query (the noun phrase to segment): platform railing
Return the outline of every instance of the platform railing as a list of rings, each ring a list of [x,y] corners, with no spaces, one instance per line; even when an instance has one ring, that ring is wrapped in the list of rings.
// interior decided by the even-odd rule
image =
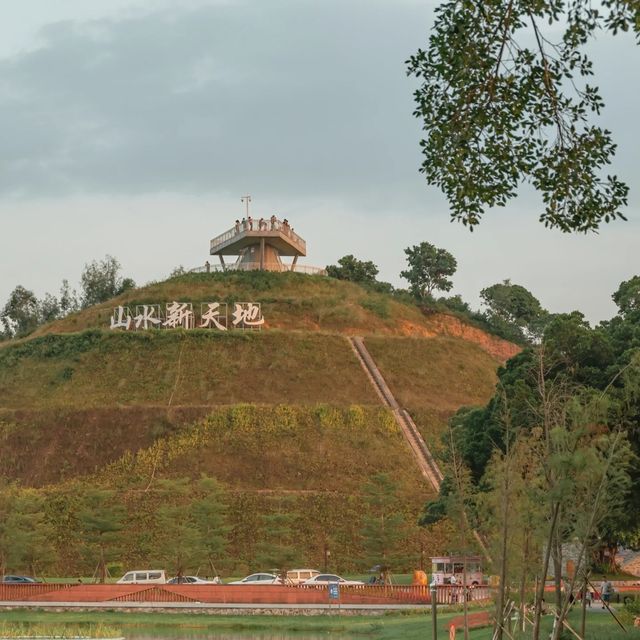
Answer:
[[[282,221],[277,219],[272,222],[271,220],[263,219],[262,225],[259,220],[253,220],[251,224],[247,221],[236,225],[227,231],[212,239],[210,245],[211,252],[223,245],[233,238],[240,237],[247,232],[274,231],[278,231],[290,239],[301,248],[306,254],[306,241],[293,231],[290,225],[286,224]]]
[[[233,271],[249,271],[260,270],[260,262],[243,262],[241,263],[233,263],[224,265],[218,264],[208,264],[190,269],[189,272],[194,273],[203,273]],[[297,264],[292,268],[292,264],[284,264],[276,265],[272,263],[268,263],[264,265],[263,270],[277,272],[290,272],[301,273],[309,275],[316,275],[327,276],[326,268],[308,265]]]

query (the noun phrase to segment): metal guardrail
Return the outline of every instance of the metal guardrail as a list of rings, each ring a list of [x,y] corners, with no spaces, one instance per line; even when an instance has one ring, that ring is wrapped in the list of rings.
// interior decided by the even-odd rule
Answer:
[[[188,271],[191,273],[203,273],[233,271],[247,271],[260,270],[260,262],[245,263],[236,263],[225,265],[218,264],[212,265],[205,265],[193,268]],[[301,273],[309,275],[317,275],[326,276],[327,273],[325,268],[308,265],[297,264],[293,267],[289,264],[281,264],[279,269],[271,263],[265,265],[263,270],[278,272],[290,272]]]
[[[277,219],[272,222],[271,220],[264,220],[261,226],[259,220],[254,220],[250,223],[247,221],[233,227],[227,231],[217,236],[211,240],[210,247],[212,252],[216,247],[220,247],[232,239],[241,237],[247,232],[274,231],[279,231],[293,242],[303,249],[303,253],[306,253],[306,241],[293,231],[290,225],[284,223],[283,221]]]
[[[367,348],[362,337],[352,336],[350,340],[352,347],[362,366],[383,403],[391,410],[397,423],[405,437],[414,455],[423,475],[432,485],[435,491],[439,492],[442,476],[440,470],[416,426],[406,410],[401,408]]]
[[[37,584],[0,584],[0,604],[13,602],[62,603],[69,602],[90,604],[104,602],[120,603],[133,602],[166,603],[205,603],[209,602],[238,603],[286,603],[309,604],[326,602],[328,585],[299,585],[295,587],[284,585],[179,585],[157,584],[140,585],[108,584],[41,583]],[[431,602],[430,585],[340,585],[340,600],[344,603],[362,603],[427,604]],[[437,604],[460,604],[466,596],[468,601],[479,602],[492,599],[493,589],[484,585],[466,589],[461,586],[438,585],[436,589]]]
[[[345,594],[358,595],[377,598],[397,600],[401,602],[424,603],[431,604],[431,587],[427,585],[376,585],[364,584],[362,585],[340,585],[340,591]],[[486,585],[470,586],[466,588],[460,585],[436,585],[436,603],[441,604],[451,604],[462,603],[466,595],[467,601],[479,602],[492,599],[494,589]],[[326,589],[327,585],[307,585],[301,584],[296,588],[307,589]]]

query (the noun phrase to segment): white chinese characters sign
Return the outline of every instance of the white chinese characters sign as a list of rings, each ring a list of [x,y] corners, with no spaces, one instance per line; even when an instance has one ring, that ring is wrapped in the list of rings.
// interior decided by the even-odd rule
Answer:
[[[265,321],[261,309],[261,304],[253,302],[239,302],[233,304],[230,317],[227,303],[219,302],[204,303],[200,305],[199,316],[195,312],[191,303],[174,301],[165,305],[153,304],[135,306],[135,313],[131,313],[131,307],[119,306],[114,309],[110,321],[110,328],[124,330],[173,329],[177,328],[190,329],[199,328],[226,331],[230,329],[261,329]]]

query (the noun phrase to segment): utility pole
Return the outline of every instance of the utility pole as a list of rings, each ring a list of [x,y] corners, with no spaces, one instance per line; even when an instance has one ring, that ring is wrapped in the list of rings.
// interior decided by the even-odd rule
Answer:
[[[437,624],[437,587],[432,577],[432,582],[430,585],[431,605],[432,615],[432,640],[437,640],[438,631]]]
[[[246,208],[246,218],[250,217],[249,216],[249,205],[252,199],[250,195],[246,195],[242,197],[241,198],[241,202],[245,204]]]

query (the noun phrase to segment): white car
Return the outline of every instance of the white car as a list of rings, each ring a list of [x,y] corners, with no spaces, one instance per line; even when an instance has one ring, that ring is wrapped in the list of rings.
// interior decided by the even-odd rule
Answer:
[[[335,574],[319,574],[303,582],[302,584],[312,586],[324,586],[337,583],[342,586],[363,585],[365,584],[361,581],[353,580],[347,580]]]
[[[254,573],[242,579],[243,580],[229,582],[230,585],[265,585],[282,584],[282,579],[275,574],[267,573]]]
[[[178,577],[176,576],[167,581],[167,584],[196,584],[200,585],[207,584],[220,584],[220,580],[217,576],[211,580],[206,580],[202,578],[195,576],[182,576]]]

